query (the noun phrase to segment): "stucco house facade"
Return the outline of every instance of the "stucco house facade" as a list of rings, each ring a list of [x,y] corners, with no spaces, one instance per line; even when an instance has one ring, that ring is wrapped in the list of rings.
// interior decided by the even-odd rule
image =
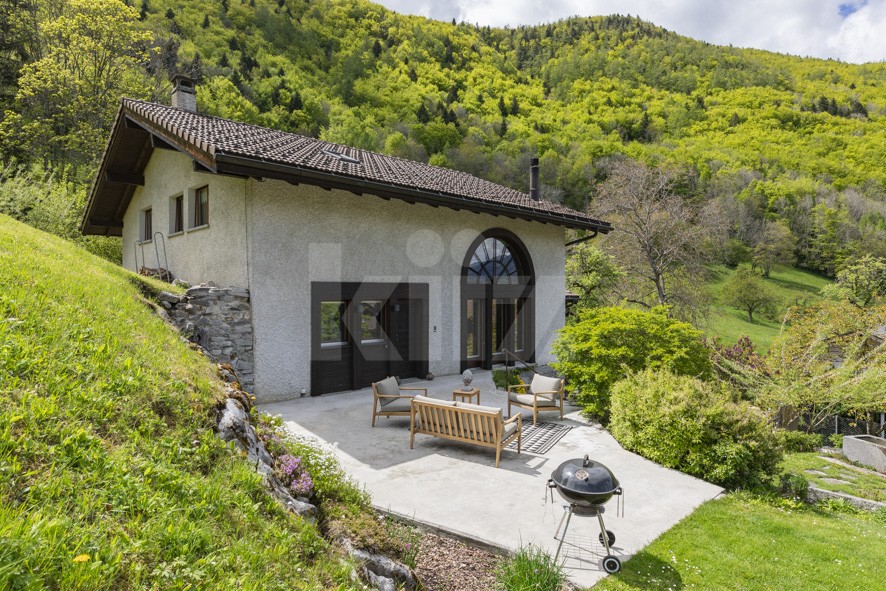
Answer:
[[[173,100],[177,107],[123,99],[81,224],[83,233],[123,236],[123,265],[128,269],[166,264],[173,275],[192,284],[207,282],[247,289],[252,308],[255,393],[261,402],[360,388],[387,376],[420,377],[458,373],[469,367],[492,367],[508,348],[524,359],[541,363],[551,361],[551,342],[565,321],[565,230],[572,227],[594,235],[611,227],[586,215],[467,174],[196,113],[192,88],[185,83]],[[165,258],[157,262],[154,253],[165,251]]]

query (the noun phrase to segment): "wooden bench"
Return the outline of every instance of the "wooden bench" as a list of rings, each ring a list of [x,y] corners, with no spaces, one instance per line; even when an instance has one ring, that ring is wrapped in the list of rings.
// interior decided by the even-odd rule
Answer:
[[[496,449],[496,467],[499,467],[501,450],[516,439],[518,443],[518,454],[520,453],[522,441],[522,416],[518,414],[503,421],[501,408],[486,407],[464,402],[452,402],[421,396],[414,396],[411,401],[410,426],[410,449],[413,449],[415,435],[419,433]]]

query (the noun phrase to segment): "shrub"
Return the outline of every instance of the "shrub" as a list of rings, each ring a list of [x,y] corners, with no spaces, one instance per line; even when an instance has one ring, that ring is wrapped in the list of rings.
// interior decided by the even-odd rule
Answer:
[[[686,323],[669,318],[664,308],[658,308],[650,312],[624,308],[612,307],[583,311],[578,322],[567,326],[562,330],[553,348],[559,362],[551,365],[566,378],[570,391],[587,412],[598,416],[606,423],[609,412],[609,396],[612,386],[629,372],[652,368],[666,368],[677,374],[706,377],[712,372],[709,354],[702,341],[702,333]]]
[[[522,383],[518,369],[514,368],[515,369],[496,369],[492,370],[492,379],[497,388],[501,389],[505,389],[509,386],[518,385]]]
[[[812,452],[819,448],[823,445],[823,437],[819,434],[811,433],[807,433],[799,431],[786,431],[781,432],[784,449],[788,452]]]
[[[842,449],[843,445],[843,434],[832,434],[828,437],[828,441],[830,446],[838,449]]]
[[[500,587],[506,591],[559,591],[563,585],[564,577],[561,567],[555,562],[551,556],[538,547],[530,545],[522,547],[512,557],[501,564],[496,574]]]
[[[728,488],[753,487],[767,483],[775,472],[782,455],[778,436],[763,413],[748,402],[739,400],[727,385],[706,383],[688,376],[679,376],[667,370],[647,370],[632,375],[616,384],[612,392],[611,434],[626,448],[667,467],[674,468]]]
[[[781,477],[780,493],[787,498],[803,501],[807,499],[809,484],[808,480],[802,475],[785,473]]]

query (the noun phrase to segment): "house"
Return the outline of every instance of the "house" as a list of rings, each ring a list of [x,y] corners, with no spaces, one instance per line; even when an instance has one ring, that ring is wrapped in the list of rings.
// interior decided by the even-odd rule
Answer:
[[[549,362],[552,339],[565,320],[565,230],[572,227],[592,235],[609,232],[610,225],[563,206],[540,199],[535,188],[528,195],[464,173],[197,113],[193,80],[175,78],[172,107],[123,98],[81,223],[83,234],[123,236],[123,266],[136,271],[141,266],[166,266],[173,275],[193,284],[205,282],[247,290],[251,309],[255,394],[262,401],[359,388],[390,374],[402,377],[451,374],[472,367],[489,368],[502,360],[505,348],[528,361]]]

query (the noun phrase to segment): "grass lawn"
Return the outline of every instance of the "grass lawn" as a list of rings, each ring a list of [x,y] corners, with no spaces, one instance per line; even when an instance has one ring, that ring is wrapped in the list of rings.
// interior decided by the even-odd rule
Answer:
[[[818,453],[795,453],[786,455],[781,467],[785,472],[804,476],[812,486],[820,489],[843,493],[880,502],[886,502],[886,475],[881,475],[869,470],[853,467],[846,462],[845,458],[840,458],[845,464],[838,464],[827,460]],[[846,483],[833,482],[840,479]]]
[[[751,591],[778,590],[828,591],[882,589],[884,584],[883,565],[886,561],[886,515],[881,513],[865,516],[823,510],[813,507],[794,507],[789,501],[774,505],[744,494],[733,494],[723,498],[709,501],[626,563],[618,575],[609,576],[595,586],[593,590],[675,590],[684,588]]]
[[[216,404],[224,397],[224,386],[204,356],[190,349],[148,306],[138,287],[146,281],[65,241],[0,216],[0,589],[200,589],[301,590],[354,588],[348,562],[335,555],[317,527],[285,511],[268,493],[252,467],[213,433]]]
[[[773,270],[770,277],[766,280],[777,294],[781,302],[776,319],[769,319],[755,316],[753,323],[749,322],[746,312],[722,303],[723,287],[735,271],[723,265],[711,267],[712,277],[707,286],[715,301],[708,322],[703,328],[706,334],[719,337],[724,344],[733,344],[742,336],[749,336],[760,353],[765,353],[780,330],[781,323],[780,316],[790,306],[800,302],[808,302],[820,299],[820,289],[831,282],[828,279],[812,272],[795,268],[779,269]]]

